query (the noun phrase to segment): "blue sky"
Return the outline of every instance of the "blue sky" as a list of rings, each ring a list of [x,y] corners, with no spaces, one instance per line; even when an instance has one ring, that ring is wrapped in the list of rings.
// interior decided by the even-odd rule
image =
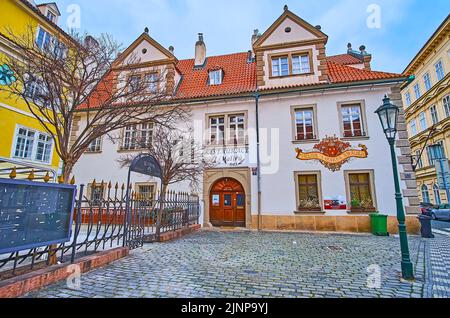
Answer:
[[[446,0],[423,1],[419,0],[287,0],[140,0],[56,0],[62,13],[61,26],[66,29],[67,7],[72,4],[78,4],[81,10],[81,32],[87,31],[92,34],[109,33],[125,47],[132,43],[143,31],[146,26],[150,29],[150,35],[165,47],[174,46],[176,55],[179,59],[192,58],[194,53],[194,45],[199,32],[204,32],[208,56],[249,51],[251,34],[256,27],[263,33],[282,13],[284,4],[288,5],[289,9],[313,25],[321,24],[323,32],[329,36],[327,55],[345,53],[348,41],[356,48],[362,44],[366,45],[368,52],[373,54],[372,67],[377,70],[396,72],[402,72],[409,62],[450,12],[450,1]],[[370,4],[377,4],[381,10],[381,28],[369,28],[366,21],[370,14],[367,10]]]

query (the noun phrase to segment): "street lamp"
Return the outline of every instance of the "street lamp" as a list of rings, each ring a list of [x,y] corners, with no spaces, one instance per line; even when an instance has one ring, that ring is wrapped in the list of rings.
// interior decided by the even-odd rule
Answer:
[[[402,260],[401,265],[403,278],[407,280],[414,280],[413,266],[410,257],[407,234],[405,221],[406,219],[403,203],[403,198],[401,192],[397,165],[397,161],[395,149],[395,143],[397,132],[397,127],[400,108],[392,104],[389,98],[386,95],[383,101],[383,105],[379,107],[376,112],[380,118],[381,124],[390,146],[394,176],[395,188],[396,193],[395,195],[397,207],[397,217],[399,225],[399,233],[401,246]]]

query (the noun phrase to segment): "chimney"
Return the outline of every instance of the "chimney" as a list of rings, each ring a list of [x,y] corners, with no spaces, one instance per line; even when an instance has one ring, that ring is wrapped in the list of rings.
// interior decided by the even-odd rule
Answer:
[[[251,42],[253,48],[254,43],[258,40],[260,36],[259,31],[258,29],[255,29],[253,34],[252,37]]]
[[[371,65],[372,55],[367,53],[366,48],[366,46],[362,45],[361,45],[359,49],[360,49],[360,53],[363,58],[364,64],[364,69],[370,71],[371,71]]]
[[[169,48],[168,48],[171,54],[174,55],[174,47],[173,46],[169,46]]]
[[[203,33],[199,33],[199,38],[195,46],[195,66],[196,68],[205,66],[204,65],[206,60],[206,46],[204,42]]]

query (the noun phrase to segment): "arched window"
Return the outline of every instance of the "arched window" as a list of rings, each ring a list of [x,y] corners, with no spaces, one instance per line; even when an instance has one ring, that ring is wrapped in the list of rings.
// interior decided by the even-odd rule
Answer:
[[[436,205],[441,205],[442,201],[441,202],[440,190],[439,186],[435,184],[433,187],[433,189],[435,200]]]
[[[429,188],[425,185],[423,185],[421,189],[423,202],[426,203],[430,203],[430,197],[428,189]]]

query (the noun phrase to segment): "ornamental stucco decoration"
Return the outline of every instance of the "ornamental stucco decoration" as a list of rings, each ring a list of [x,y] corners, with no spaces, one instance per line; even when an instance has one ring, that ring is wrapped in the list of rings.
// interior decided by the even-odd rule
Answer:
[[[14,75],[14,73],[7,64],[3,64],[5,65],[0,65],[0,85],[3,86],[8,86],[12,85],[12,83],[16,82],[16,78]]]
[[[335,136],[333,137],[328,137],[322,140],[319,144],[315,145],[313,150],[306,152],[298,148],[296,149],[297,155],[297,159],[304,161],[314,160],[318,161],[328,169],[334,172],[340,171],[343,165],[348,162],[352,158],[368,158],[368,148],[364,145],[359,145],[359,149],[352,148],[351,144],[347,142],[344,142]]]

